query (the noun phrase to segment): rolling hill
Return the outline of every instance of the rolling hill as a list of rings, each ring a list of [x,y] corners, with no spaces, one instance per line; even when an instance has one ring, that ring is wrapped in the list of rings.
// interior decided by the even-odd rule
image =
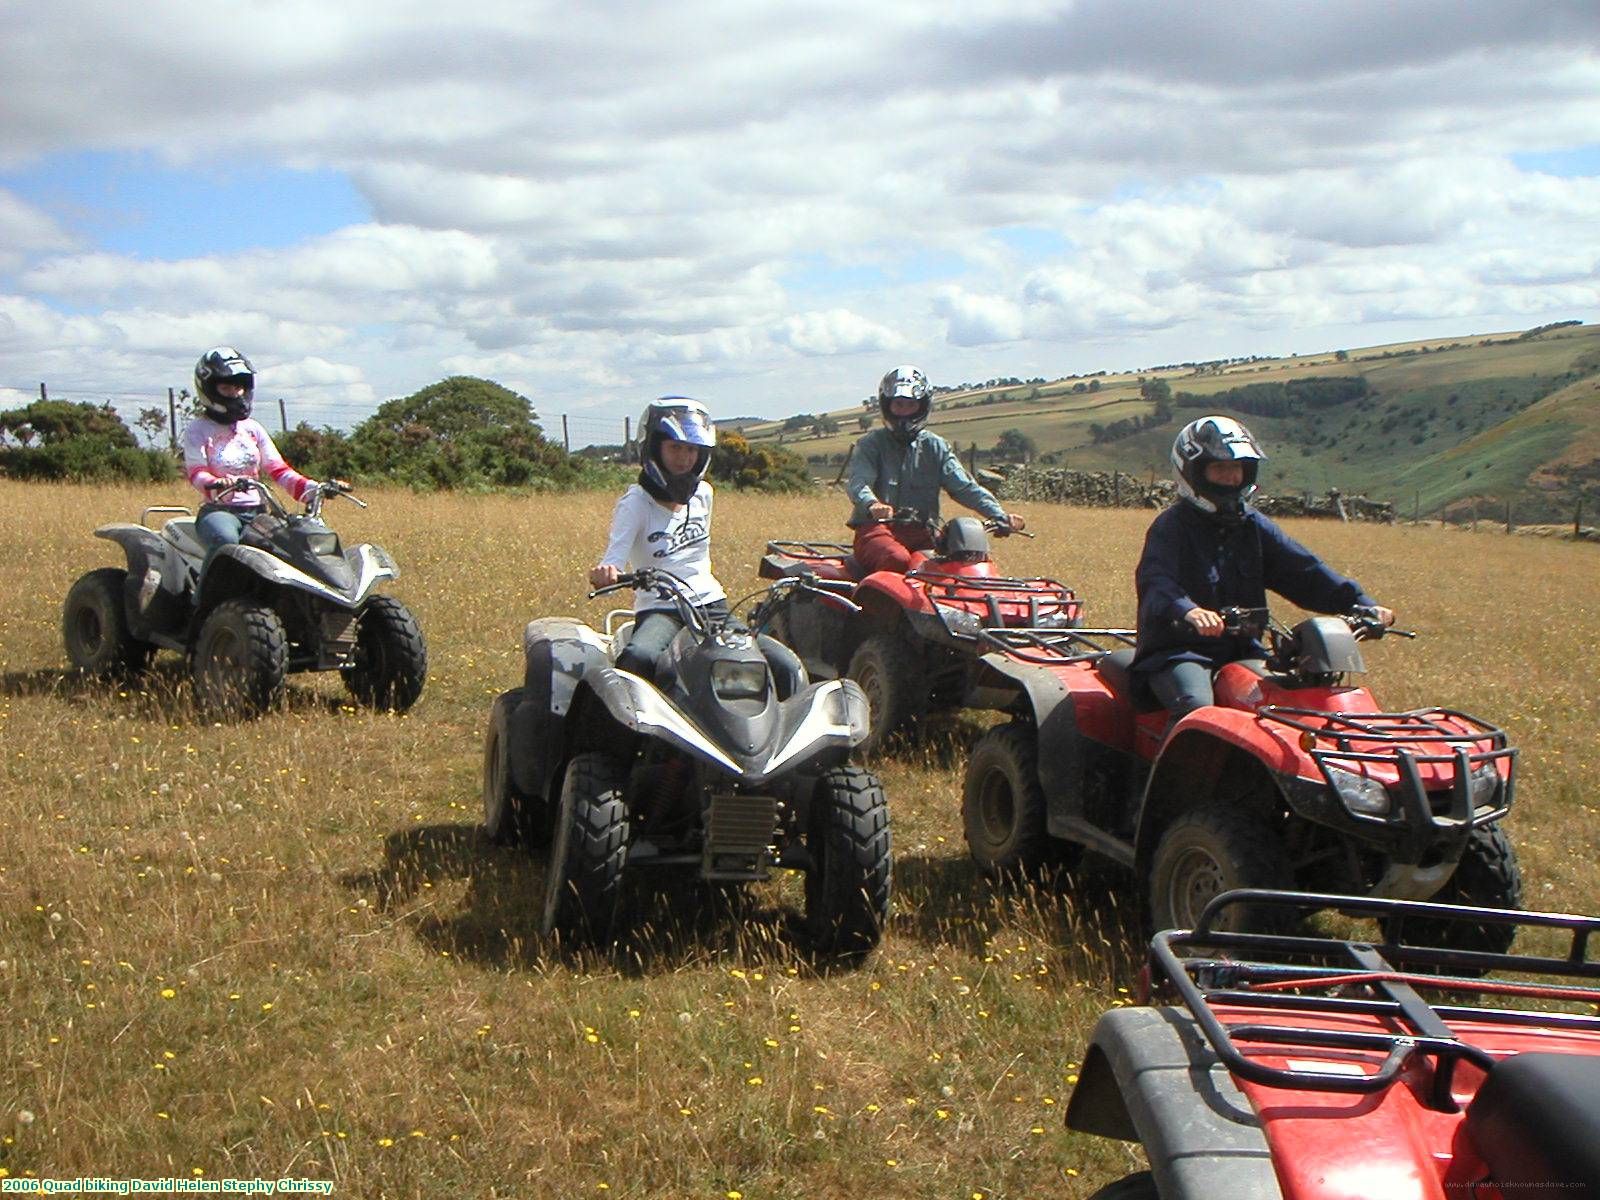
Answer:
[[[1388,345],[1287,358],[1204,363],[939,394],[929,426],[985,463],[1005,430],[1020,429],[1035,443],[1040,460],[1079,469],[1164,474],[1171,440],[1182,423],[1206,411],[1228,412],[1247,422],[1268,449],[1267,491],[1323,491],[1332,486],[1393,502],[1404,511],[1437,512],[1466,504],[1514,502],[1522,520],[1569,519],[1580,496],[1591,512],[1600,511],[1600,327],[1563,324],[1526,331]],[[877,420],[876,409],[857,404],[818,414],[817,428],[796,428],[797,418],[747,424],[742,433],[754,442],[777,441],[809,458],[816,474],[833,477],[853,441]],[[1352,397],[1337,403],[1295,403],[1297,382],[1339,379]],[[1164,380],[1177,402],[1161,414],[1146,383]],[[1119,422],[1146,427],[1108,440],[1104,428]],[[1261,394],[1290,398],[1262,404]]]

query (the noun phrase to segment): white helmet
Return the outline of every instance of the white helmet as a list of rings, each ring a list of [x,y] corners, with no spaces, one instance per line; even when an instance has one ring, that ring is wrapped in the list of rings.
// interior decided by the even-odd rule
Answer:
[[[1245,502],[1255,493],[1259,464],[1265,457],[1250,431],[1234,419],[1220,415],[1208,415],[1190,422],[1177,434],[1171,453],[1176,485],[1182,498],[1204,512],[1229,520],[1242,519]],[[1207,480],[1205,467],[1212,462],[1239,462],[1244,468],[1243,481],[1237,486],[1222,486]]]

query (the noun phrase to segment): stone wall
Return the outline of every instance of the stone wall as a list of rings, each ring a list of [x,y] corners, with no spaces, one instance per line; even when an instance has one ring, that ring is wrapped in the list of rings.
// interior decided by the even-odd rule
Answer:
[[[1000,465],[979,472],[979,479],[1004,501],[1044,501],[1094,507],[1164,508],[1176,498],[1176,488],[1169,479],[1151,480],[1123,472],[1086,472],[1053,467],[1037,468],[1021,465]],[[1302,494],[1258,495],[1252,503],[1261,511],[1271,516],[1312,517],[1392,523],[1397,519],[1392,504],[1357,496],[1344,496],[1336,488],[1325,495]]]

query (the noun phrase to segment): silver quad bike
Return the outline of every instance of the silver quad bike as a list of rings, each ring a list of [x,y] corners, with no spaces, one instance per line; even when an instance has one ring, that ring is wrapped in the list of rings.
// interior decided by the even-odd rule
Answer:
[[[94,676],[134,676],[143,671],[158,648],[186,654],[196,702],[209,715],[254,716],[282,702],[289,672],[337,670],[355,701],[372,708],[405,711],[418,701],[426,679],[426,647],[416,620],[400,600],[374,592],[379,583],[399,577],[398,567],[384,548],[365,543],[347,547],[321,517],[323,500],[341,496],[365,507],[339,480],[316,484],[306,493],[303,513],[289,513],[267,484],[258,482],[235,485],[258,488],[267,508],[245,525],[241,542],[208,553],[196,537],[195,520],[185,507],[146,508],[139,524],[121,523],[99,527],[95,535],[117,542],[125,552],[127,566],[91,570],[74,583],[63,606],[63,636],[68,659],[79,669]],[[170,516],[157,530],[150,520],[161,513]]]
[[[484,792],[486,831],[494,840],[549,849],[542,929],[571,943],[603,944],[612,938],[625,874],[641,869],[681,873],[726,889],[765,879],[777,868],[805,871],[804,933],[812,951],[826,957],[860,958],[877,945],[889,910],[891,867],[888,804],[877,777],[846,760],[870,729],[867,699],[852,680],[811,683],[792,650],[728,617],[710,615],[670,573],[646,569],[592,594],[647,587],[674,604],[684,624],[648,679],[614,665],[633,627],[627,619],[606,635],[572,618],[537,618],[524,629],[524,686],[501,693],[492,706],[485,743]],[[774,585],[783,589],[812,586],[798,578]]]

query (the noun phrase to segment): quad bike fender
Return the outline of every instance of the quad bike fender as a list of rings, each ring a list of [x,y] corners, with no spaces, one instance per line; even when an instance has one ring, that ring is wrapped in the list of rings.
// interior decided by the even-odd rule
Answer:
[[[168,540],[146,526],[122,523],[100,527],[95,535],[116,542],[124,552],[128,564],[123,601],[130,632],[138,638],[175,648],[182,647],[182,635],[190,613],[191,603],[186,596],[195,581],[195,570]],[[141,591],[145,586],[147,573],[152,570],[158,572],[159,584],[141,605]]]
[[[1270,1149],[1259,1119],[1188,1013],[1172,1008],[1131,1007],[1107,1011],[1097,1023],[1066,1113],[1066,1126],[1081,1132],[1142,1143],[1162,1200],[1207,1200],[1221,1195],[1247,1200],[1282,1200]]]
[[[632,732],[665,741],[701,761],[740,778],[745,784],[758,785],[805,764],[829,749],[842,754],[865,739],[868,729],[868,704],[858,685],[852,680],[832,680],[816,684],[782,703],[782,735],[766,757],[757,759],[730,754],[646,680],[608,665],[586,675],[584,681],[618,724]]]
[[[398,570],[393,561],[381,548],[363,543],[345,552],[356,581],[348,592],[337,590],[301,571],[272,554],[252,546],[234,544],[218,547],[207,564],[201,595],[209,601],[220,593],[230,596],[253,577],[274,585],[305,592],[341,608],[354,609],[361,605],[379,582],[398,577]]]
[[[856,586],[854,601],[876,618],[894,617],[903,612],[934,612],[924,588],[904,575],[893,571],[881,571],[870,575]]]
[[[553,799],[553,790],[567,756],[563,735],[566,717],[572,708],[577,688],[585,676],[609,665],[609,641],[586,624],[567,618],[544,618],[527,623],[523,637],[525,674],[522,700],[510,714],[509,763],[514,784],[523,795]]]

